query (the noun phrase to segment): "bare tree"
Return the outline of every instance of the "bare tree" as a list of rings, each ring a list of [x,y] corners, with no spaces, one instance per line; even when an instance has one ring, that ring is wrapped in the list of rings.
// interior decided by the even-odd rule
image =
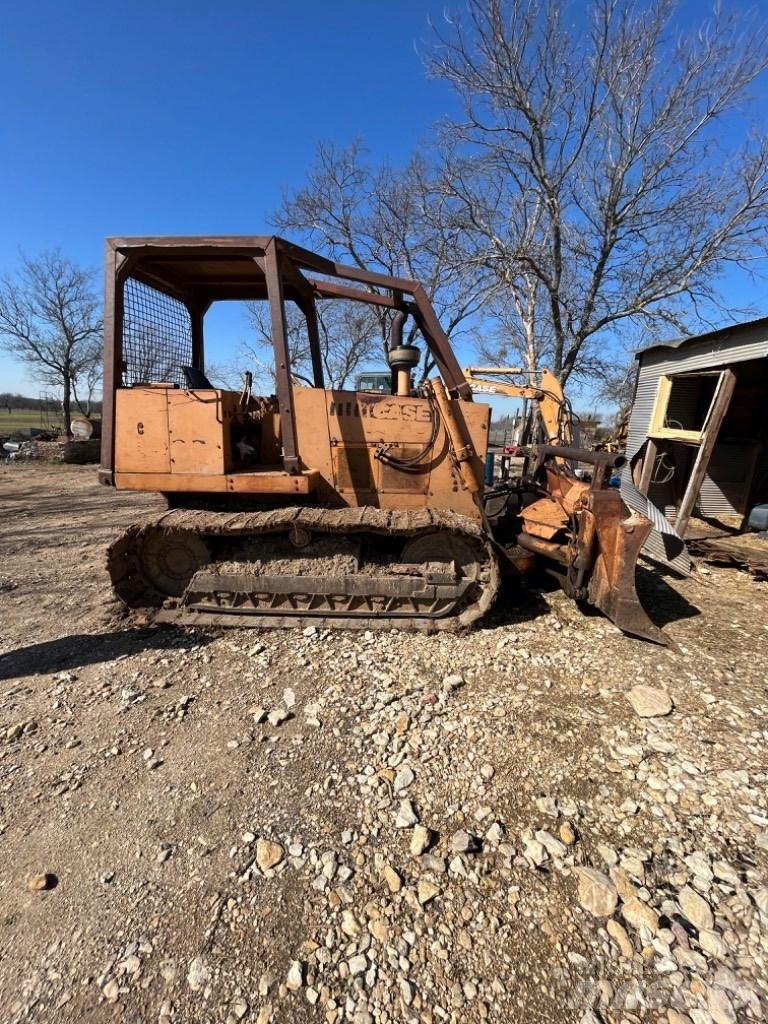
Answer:
[[[446,333],[450,335],[467,323],[480,309],[488,292],[488,275],[477,268],[470,278],[457,257],[457,231],[440,209],[445,201],[437,184],[436,172],[422,156],[414,156],[403,169],[394,169],[390,165],[370,166],[362,143],[358,139],[346,148],[328,144],[319,146],[305,185],[286,198],[272,220],[278,230],[303,235],[307,243],[329,253],[336,260],[421,282],[431,300]],[[386,353],[391,317],[389,312],[378,307],[372,311],[377,321],[381,350]],[[350,345],[360,345],[357,333],[350,336]],[[411,322],[409,341],[413,340],[416,328]],[[335,358],[343,364],[342,354],[337,351]]]
[[[349,385],[357,371],[381,355],[381,325],[373,307],[355,302],[335,299],[317,301],[318,330],[322,363],[327,387],[343,389]],[[295,305],[286,302],[286,326],[293,375],[298,381],[312,385],[312,363],[305,317]],[[249,320],[256,333],[256,346],[245,345],[243,354],[255,360],[258,367],[274,378],[274,361],[272,357],[271,322],[265,303],[249,303]]]
[[[100,302],[93,288],[93,273],[77,266],[58,250],[45,252],[35,259],[24,257],[17,273],[0,280],[0,344],[8,353],[29,365],[40,381],[61,388],[65,432],[71,436],[71,402],[78,380],[93,370],[94,363],[99,357],[98,339],[101,331]]]
[[[451,83],[462,100],[464,115],[441,126],[443,161],[441,212],[461,242],[465,262],[494,275],[496,315],[509,333],[495,355],[506,362],[511,351],[521,354],[529,367],[548,364],[561,380],[596,369],[622,326],[685,332],[713,310],[734,310],[719,290],[719,277],[730,264],[750,270],[754,259],[768,250],[768,140],[740,129],[737,118],[750,88],[768,64],[768,37],[764,26],[718,12],[693,35],[676,30],[672,0],[644,5],[627,0],[590,0],[582,24],[567,24],[566,18],[580,11],[553,0],[467,0],[466,19],[448,19],[445,28],[437,31],[428,56],[429,73]],[[724,115],[731,115],[727,140],[720,137]]]

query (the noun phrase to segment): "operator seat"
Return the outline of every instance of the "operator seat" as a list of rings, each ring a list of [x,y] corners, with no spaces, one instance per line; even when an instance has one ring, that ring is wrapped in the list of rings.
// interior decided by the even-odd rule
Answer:
[[[194,366],[181,366],[187,388],[191,390],[215,390],[213,386],[203,371]]]

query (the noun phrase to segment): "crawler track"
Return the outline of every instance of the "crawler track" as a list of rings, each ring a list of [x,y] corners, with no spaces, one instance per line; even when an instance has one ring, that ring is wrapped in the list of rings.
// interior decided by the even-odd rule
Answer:
[[[333,510],[303,507],[244,513],[174,510],[132,525],[108,550],[108,567],[115,592],[128,607],[153,610],[157,619],[185,624],[287,627],[317,623],[350,628],[393,628],[431,631],[462,628],[479,619],[490,607],[498,589],[499,571],[496,553],[479,525],[467,517],[441,510],[386,511],[370,507]]]

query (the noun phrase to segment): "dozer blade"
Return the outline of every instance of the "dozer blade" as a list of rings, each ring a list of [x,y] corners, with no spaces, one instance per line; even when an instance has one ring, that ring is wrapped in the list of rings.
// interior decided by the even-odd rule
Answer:
[[[607,489],[591,492],[590,497],[590,508],[594,516],[596,556],[588,587],[588,601],[599,609],[623,631],[662,645],[669,645],[670,641],[666,634],[652,622],[643,608],[637,595],[635,577],[638,556],[652,528],[650,520],[635,512],[626,515],[626,508],[617,491]]]

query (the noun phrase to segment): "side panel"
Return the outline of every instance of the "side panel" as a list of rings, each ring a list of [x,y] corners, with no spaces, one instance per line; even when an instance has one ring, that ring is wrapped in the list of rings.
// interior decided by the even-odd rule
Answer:
[[[294,388],[298,449],[303,465],[319,471],[321,495],[334,503],[352,506],[370,505],[387,509],[434,507],[449,508],[475,518],[479,518],[479,511],[471,494],[462,485],[460,476],[449,453],[445,432],[441,423],[435,424],[436,411],[427,399],[340,391]],[[487,405],[456,401],[455,405],[479,459],[484,460],[487,447],[490,409]],[[415,458],[434,438],[431,447],[415,465],[406,469],[377,458],[377,451],[383,451],[400,460]]]
[[[221,392],[211,390],[189,391],[168,391],[168,414],[171,468],[174,473],[222,475],[225,471],[224,430],[224,397]]]
[[[166,473],[170,471],[170,461],[167,404],[167,389],[132,388],[128,389],[118,389],[115,396],[116,402],[115,471],[126,473]]]

